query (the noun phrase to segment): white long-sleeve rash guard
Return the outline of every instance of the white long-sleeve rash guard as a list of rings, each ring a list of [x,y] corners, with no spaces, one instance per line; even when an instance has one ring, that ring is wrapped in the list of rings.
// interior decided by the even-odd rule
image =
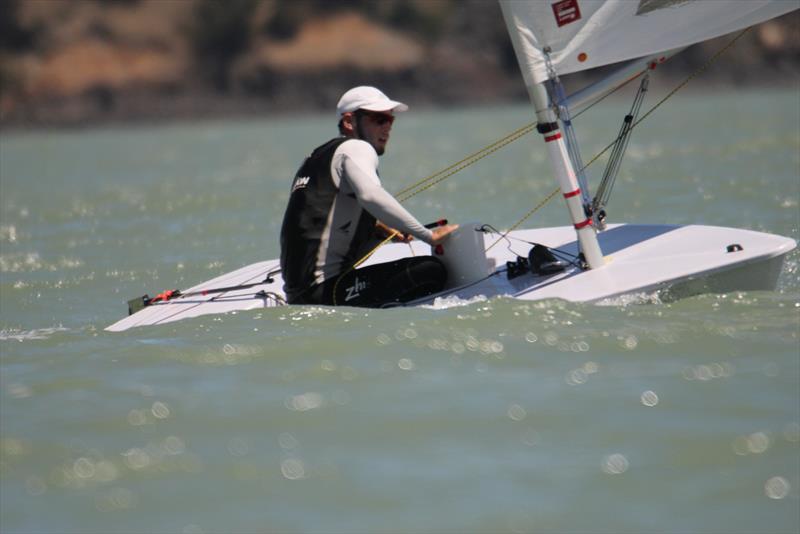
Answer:
[[[385,224],[399,231],[410,234],[416,238],[430,244],[433,238],[431,230],[427,229],[390,194],[383,188],[378,175],[378,155],[373,147],[365,140],[351,139],[341,144],[335,152],[331,164],[331,175],[337,187],[345,194],[354,193],[360,205],[374,217]]]

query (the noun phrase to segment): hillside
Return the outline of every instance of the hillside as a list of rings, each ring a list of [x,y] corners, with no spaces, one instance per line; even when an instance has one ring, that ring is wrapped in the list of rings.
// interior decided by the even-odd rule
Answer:
[[[356,84],[373,84],[417,106],[478,104],[525,99],[525,92],[496,1],[479,0],[227,0],[1,0],[0,5],[0,125],[7,126],[81,125],[103,121],[146,120],[277,113],[299,113],[331,108],[344,90]],[[764,84],[797,87],[800,74],[800,18],[797,12],[756,27],[702,79],[706,83],[721,85]],[[723,38],[691,48],[663,67],[667,77],[677,78],[694,69],[728,40]]]

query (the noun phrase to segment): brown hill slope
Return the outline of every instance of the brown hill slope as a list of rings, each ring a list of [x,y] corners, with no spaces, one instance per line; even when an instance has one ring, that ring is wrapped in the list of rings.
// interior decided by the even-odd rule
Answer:
[[[417,105],[459,105],[523,99],[525,94],[497,3],[484,0],[267,0],[78,0],[1,0],[0,5],[0,122],[3,126],[83,124],[95,121],[210,116],[330,109],[342,91],[355,84],[372,83]],[[800,20],[797,12],[764,24],[752,31],[704,77],[705,81],[734,84],[759,83],[797,86],[800,75]],[[678,78],[701,63],[722,44],[719,39],[690,48],[665,66],[666,74]]]

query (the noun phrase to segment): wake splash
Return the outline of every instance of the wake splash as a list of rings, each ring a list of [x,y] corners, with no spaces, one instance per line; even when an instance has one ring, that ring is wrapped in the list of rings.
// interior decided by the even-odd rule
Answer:
[[[62,326],[56,326],[58,327],[53,327],[29,330],[13,329],[4,329],[0,330],[0,341],[19,341],[19,342],[35,340],[44,340],[48,339],[57,333],[71,330]]]
[[[436,310],[442,310],[451,308],[468,306],[473,304],[485,302],[489,300],[486,296],[480,295],[467,299],[463,299],[454,295],[453,296],[441,297],[437,297],[432,304],[426,304],[419,307]]]
[[[649,292],[639,292],[615,296],[596,301],[594,304],[601,306],[626,307],[636,305],[657,305],[664,304],[660,290]]]
[[[599,306],[622,307],[641,305],[659,305],[667,303],[662,298],[662,294],[661,290],[646,292],[638,292],[610,297],[590,303]],[[439,297],[435,299],[433,303],[419,306],[426,309],[441,310],[469,306],[478,303],[483,303],[491,300],[483,295],[478,295],[468,299],[460,298],[456,296]],[[558,303],[565,304],[569,302],[561,299],[551,298],[538,300],[520,302],[535,302],[539,303],[545,307]]]

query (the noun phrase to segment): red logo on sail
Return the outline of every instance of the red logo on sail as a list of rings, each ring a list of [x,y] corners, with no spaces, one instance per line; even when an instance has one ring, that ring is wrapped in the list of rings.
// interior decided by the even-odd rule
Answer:
[[[562,0],[551,5],[554,13],[557,24],[560,27],[576,21],[580,19],[581,15],[578,3],[578,0]]]

